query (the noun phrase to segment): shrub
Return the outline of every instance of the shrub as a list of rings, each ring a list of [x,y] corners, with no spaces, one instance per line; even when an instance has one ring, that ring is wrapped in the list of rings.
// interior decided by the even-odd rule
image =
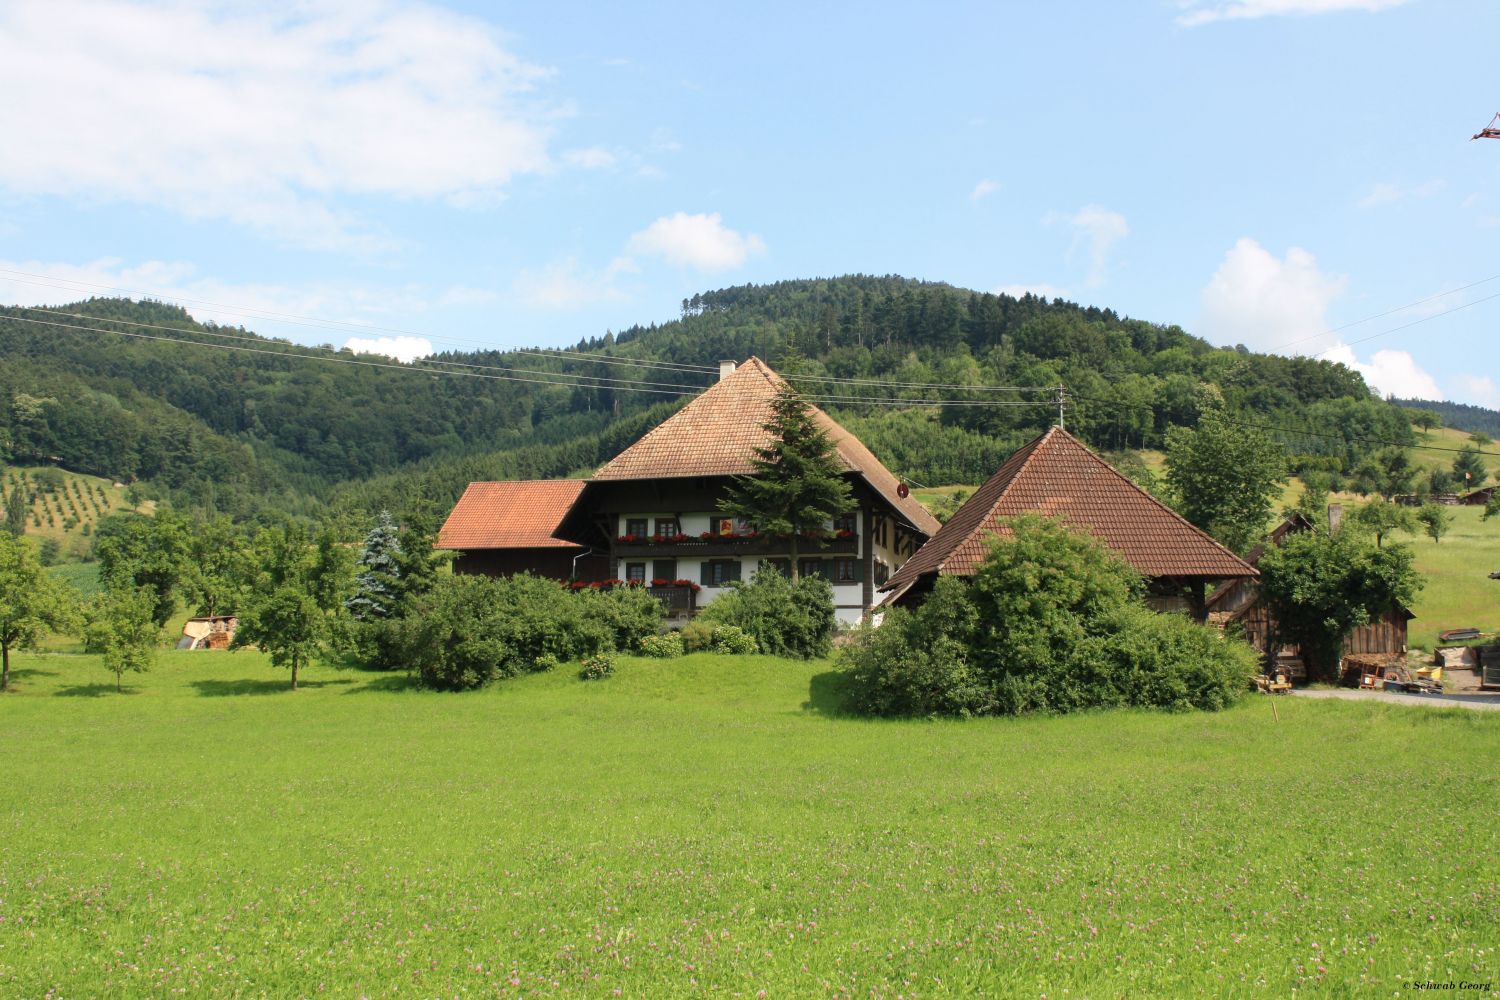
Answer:
[[[549,665],[589,656],[611,649],[613,637],[610,627],[555,582],[525,575],[502,579],[463,575],[439,578],[401,625],[402,656],[428,686],[452,690],[480,687],[495,678],[548,669]]]
[[[750,655],[757,652],[758,648],[756,639],[735,625],[716,625],[713,630],[713,651],[723,655]]]
[[[734,626],[754,638],[760,651],[769,655],[805,659],[829,656],[836,623],[832,586],[822,577],[804,577],[795,584],[774,569],[758,570],[752,582],[736,584],[706,607],[700,618],[724,625]]]
[[[584,603],[588,613],[605,625],[612,635],[612,645],[618,650],[630,652],[639,651],[643,640],[656,635],[664,612],[661,603],[644,588],[624,586],[605,590],[583,590],[572,596],[573,600]]]
[[[713,645],[713,634],[716,626],[714,622],[700,616],[687,623],[679,632],[685,651],[689,653],[711,650]]]
[[[612,676],[615,671],[615,658],[613,654],[601,653],[583,659],[579,675],[580,680],[598,680]]]
[[[954,577],[940,577],[925,602],[912,612],[900,607],[887,612],[881,626],[857,630],[851,643],[839,651],[838,665],[847,674],[846,696],[849,708],[860,713],[887,716],[955,715],[983,714],[992,707],[992,698],[971,663],[971,648],[978,620],[967,583]]]
[[[1219,710],[1246,690],[1256,662],[1255,652],[1179,615],[1153,613],[1131,597],[1136,577],[1093,539],[1069,534],[1057,524],[1025,517],[1012,523],[1013,537],[1002,538],[971,581],[941,577],[920,608],[891,610],[880,628],[862,631],[840,654],[840,666],[848,678],[846,693],[850,709],[876,715],[929,715],[1010,714],[1126,705]]]
[[[658,658],[672,658],[682,656],[684,652],[684,642],[680,633],[675,632],[644,637],[639,644],[641,653],[646,656]]]
[[[533,662],[531,668],[533,672],[547,672],[555,669],[559,664],[559,660],[553,655],[549,653],[545,653],[538,656]]]

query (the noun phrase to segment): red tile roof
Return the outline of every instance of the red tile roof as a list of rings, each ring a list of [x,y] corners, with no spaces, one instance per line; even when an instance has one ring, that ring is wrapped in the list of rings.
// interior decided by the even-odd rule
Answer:
[[[768,444],[771,436],[763,427],[770,414],[770,403],[785,381],[760,359],[752,357],[598,470],[593,480],[606,481],[738,475],[753,474],[752,458],[756,450]],[[846,469],[859,475],[918,530],[932,536],[940,525],[914,498],[898,496],[899,481],[856,437],[815,406],[810,406],[813,416],[832,440]]]
[[[436,548],[461,550],[513,548],[578,548],[577,544],[554,537],[554,533],[586,484],[585,480],[474,482],[468,486],[439,532]]]
[[[987,539],[1006,531],[999,523],[1028,511],[1052,517],[1092,534],[1147,577],[1193,577],[1219,579],[1256,576],[1256,570],[1127,479],[1064,430],[1055,427],[1017,451],[880,590],[905,590],[921,576],[932,573],[964,576],[972,574],[987,553]]]

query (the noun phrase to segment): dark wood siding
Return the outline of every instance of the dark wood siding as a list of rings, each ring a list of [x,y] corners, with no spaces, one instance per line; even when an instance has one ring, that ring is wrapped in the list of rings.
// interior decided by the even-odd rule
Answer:
[[[574,567],[574,558],[583,549],[563,548],[469,550],[460,552],[453,566],[455,573],[497,576],[509,576],[527,572],[537,576],[560,580],[570,580]],[[602,556],[586,556],[578,560],[579,579],[590,581],[604,579],[608,570],[608,560]]]

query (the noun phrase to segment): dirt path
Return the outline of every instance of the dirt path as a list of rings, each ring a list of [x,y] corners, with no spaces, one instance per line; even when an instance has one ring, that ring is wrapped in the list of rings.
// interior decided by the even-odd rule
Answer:
[[[1386,703],[1440,708],[1459,707],[1479,710],[1500,711],[1500,694],[1453,694],[1427,695],[1351,690],[1295,690],[1291,693],[1297,697],[1314,698],[1328,698],[1375,703]]]

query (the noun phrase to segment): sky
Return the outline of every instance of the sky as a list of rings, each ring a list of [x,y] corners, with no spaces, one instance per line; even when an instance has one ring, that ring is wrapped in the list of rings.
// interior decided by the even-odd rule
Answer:
[[[1218,345],[1321,356],[1355,366],[1383,393],[1500,406],[1500,140],[1469,141],[1500,109],[1500,72],[1489,48],[1500,27],[1494,0],[1140,0],[929,4],[324,2],[262,3],[0,0],[0,304],[54,304],[117,291],[181,302],[197,317],[280,336],[408,357],[431,350],[570,345],[608,331],[677,317],[682,299],[716,287],[852,273],[897,274],[986,291],[1034,291],[1185,329]]]

